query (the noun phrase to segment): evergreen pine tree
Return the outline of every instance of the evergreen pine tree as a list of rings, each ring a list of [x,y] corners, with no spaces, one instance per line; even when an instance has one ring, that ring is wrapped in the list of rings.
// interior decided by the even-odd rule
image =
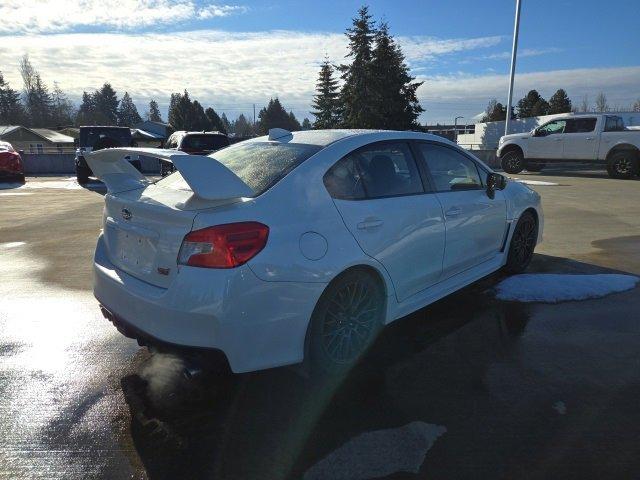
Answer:
[[[148,120],[155,122],[163,122],[160,112],[158,104],[155,100],[152,99],[149,103],[149,109],[148,114],[147,116]]]
[[[212,107],[209,107],[205,110],[205,114],[209,120],[212,129],[226,134],[227,131],[221,120],[220,116],[215,111]]]
[[[20,94],[16,91],[10,88],[9,84],[5,81],[1,71],[0,74],[0,125],[18,125],[23,123],[25,113],[22,105],[20,102]]]
[[[231,133],[231,124],[228,119],[225,113],[223,112],[221,116],[221,124],[224,132],[229,133]]]
[[[258,116],[257,128],[257,132],[259,135],[263,135],[267,134],[269,129],[274,128],[282,128],[291,131],[300,129],[300,125],[292,112],[287,113],[278,98],[272,98],[267,106],[261,109]]]
[[[373,101],[374,113],[371,121],[374,128],[401,130],[409,130],[418,128],[417,118],[424,110],[420,105],[416,92],[423,82],[414,82],[414,78],[410,75],[401,50],[389,32],[387,23],[382,22],[375,33],[375,47],[373,51],[371,66],[374,90]]]
[[[94,99],[94,96],[84,91],[82,97],[82,101],[78,109],[76,116],[76,125],[81,126],[92,125],[96,123],[96,111]]]
[[[517,104],[518,114],[518,118],[525,118],[534,116],[534,108],[539,111],[544,109],[544,105],[545,101],[536,90],[530,90],[526,96],[519,100]],[[540,101],[544,101],[544,103]]]
[[[550,99],[549,102],[549,114],[553,114],[566,113],[571,112],[572,108],[571,100],[569,98],[565,90],[563,89],[558,89]]]
[[[549,114],[549,108],[550,110],[549,104],[544,98],[540,98],[534,105],[531,111],[531,116],[535,117]]]
[[[168,115],[168,122],[177,130],[192,130],[194,125],[193,113],[194,109],[188,93],[185,89],[184,94],[176,93],[172,94],[171,97]]]
[[[487,106],[484,117],[483,117],[482,121],[485,122],[502,121],[506,120],[506,107],[504,106],[495,99],[492,99]]]
[[[371,70],[372,50],[375,31],[367,5],[359,8],[358,15],[353,20],[352,27],[346,30],[346,35],[349,40],[349,52],[347,56],[353,59],[351,65],[341,65],[339,69],[344,82],[340,97],[340,103],[342,108],[341,117],[341,122],[344,127],[351,128],[373,128],[375,102],[374,83]]]
[[[309,119],[305,117],[303,120],[303,122],[301,124],[301,129],[304,130],[308,130],[312,129],[312,125]]]
[[[132,127],[136,124],[141,122],[142,120],[137,110],[137,108],[133,102],[127,91],[125,93],[120,101],[117,113],[118,121],[118,125]]]
[[[105,125],[117,125],[118,119],[118,106],[119,104],[116,92],[109,83],[104,83],[100,90],[97,90],[94,94],[94,100],[97,116],[97,120]]]
[[[333,76],[334,68],[326,57],[321,66],[318,80],[316,86],[316,93],[314,96],[312,105],[315,110],[311,112],[315,117],[314,128],[319,129],[325,129],[336,128],[339,124],[340,120],[339,103],[338,104],[339,92],[338,81]]]
[[[190,130],[199,131],[208,131],[212,130],[212,126],[209,119],[205,113],[204,109],[200,103],[196,100],[194,100],[191,105],[192,111],[192,122],[189,128]]]
[[[231,127],[231,129],[237,136],[242,137],[250,137],[254,135],[254,127],[247,119],[244,114],[240,114]],[[223,117],[225,117],[223,113]]]

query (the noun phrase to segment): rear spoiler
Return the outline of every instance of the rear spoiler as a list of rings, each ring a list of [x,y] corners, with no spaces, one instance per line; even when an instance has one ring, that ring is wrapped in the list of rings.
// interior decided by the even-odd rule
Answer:
[[[142,156],[151,157],[172,162],[196,196],[205,200],[218,200],[253,196],[255,192],[233,172],[212,157],[186,154],[172,150],[145,148],[112,148],[92,152],[85,158],[95,175],[106,184],[109,193],[116,193],[145,187],[151,183],[148,179],[133,166],[125,157],[138,158]]]

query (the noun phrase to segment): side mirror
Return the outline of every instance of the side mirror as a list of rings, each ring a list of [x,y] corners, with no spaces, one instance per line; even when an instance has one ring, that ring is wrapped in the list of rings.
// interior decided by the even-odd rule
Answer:
[[[503,175],[496,173],[492,173],[487,174],[486,184],[487,188],[486,192],[488,197],[492,199],[495,197],[495,190],[502,190],[506,187],[507,183],[507,179]]]

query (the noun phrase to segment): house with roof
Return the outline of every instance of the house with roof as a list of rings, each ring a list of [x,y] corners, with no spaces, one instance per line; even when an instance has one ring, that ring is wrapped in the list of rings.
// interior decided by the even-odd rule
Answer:
[[[11,143],[14,149],[26,153],[42,154],[43,153],[73,153],[75,150],[74,138],[61,132],[44,128],[29,128],[17,125],[11,126],[0,126],[0,140]]]

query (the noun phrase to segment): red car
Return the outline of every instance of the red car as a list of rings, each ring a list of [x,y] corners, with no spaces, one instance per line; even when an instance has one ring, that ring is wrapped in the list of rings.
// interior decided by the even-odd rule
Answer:
[[[0,141],[0,180],[4,180],[17,181],[21,183],[25,183],[25,178],[22,160],[19,153],[15,152],[10,143]]]

